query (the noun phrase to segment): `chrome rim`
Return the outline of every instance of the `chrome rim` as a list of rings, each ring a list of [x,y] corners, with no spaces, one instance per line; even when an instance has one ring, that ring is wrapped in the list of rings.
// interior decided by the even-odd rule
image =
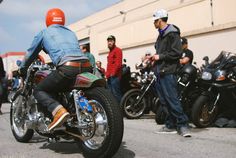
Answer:
[[[25,122],[24,115],[22,110],[22,106],[23,100],[24,99],[22,95],[20,95],[15,99],[16,100],[12,102],[12,128],[17,136],[20,137],[22,137],[26,134],[27,130],[26,124]]]
[[[94,106],[96,110],[95,117],[94,115],[95,119],[96,129],[94,134],[93,137],[83,142],[89,148],[95,150],[100,148],[104,142],[106,138],[109,134],[108,121],[106,113],[104,109],[100,103],[96,101],[93,100],[93,108]]]

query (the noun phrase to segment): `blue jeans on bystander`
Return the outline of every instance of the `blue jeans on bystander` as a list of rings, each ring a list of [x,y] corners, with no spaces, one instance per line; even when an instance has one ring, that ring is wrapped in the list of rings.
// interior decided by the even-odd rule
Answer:
[[[182,106],[180,102],[178,93],[177,88],[177,80],[175,75],[173,74],[167,74],[158,78],[156,86],[157,91],[161,104],[167,108],[168,110],[168,115],[166,119],[165,124],[166,127],[171,129],[174,128],[180,129],[182,127],[188,127],[188,118],[185,114],[183,110]]]
[[[108,83],[108,88],[109,88],[111,92],[118,102],[119,103],[120,103],[122,96],[120,85],[120,79],[117,77],[110,77],[109,79],[108,77],[107,85]]]

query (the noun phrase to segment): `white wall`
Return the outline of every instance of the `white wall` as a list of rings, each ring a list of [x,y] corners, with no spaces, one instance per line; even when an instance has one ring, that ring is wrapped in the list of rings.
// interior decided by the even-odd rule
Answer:
[[[194,61],[196,61],[198,65],[202,64],[203,63],[202,58],[205,56],[209,56],[209,59],[212,60],[219,54],[222,50],[229,51],[236,53],[236,28],[232,29],[230,29],[216,32],[193,36],[188,38],[189,40],[189,47],[194,53]]]

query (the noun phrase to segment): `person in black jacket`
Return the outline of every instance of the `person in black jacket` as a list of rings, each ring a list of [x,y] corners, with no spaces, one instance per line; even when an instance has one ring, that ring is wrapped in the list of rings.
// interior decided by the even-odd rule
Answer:
[[[176,26],[171,24],[167,24],[168,14],[166,10],[162,9],[154,13],[153,17],[154,23],[155,28],[158,29],[159,35],[155,44],[156,54],[152,58],[155,62],[155,73],[158,79],[157,80],[156,89],[161,102],[162,106],[165,106],[168,111],[167,117],[165,122],[165,126],[158,132],[165,133],[178,133],[182,136],[186,137],[190,137],[191,135],[188,128],[188,117],[184,114],[182,106],[178,97],[176,73],[179,62],[182,52],[180,36],[180,29]]]
[[[2,57],[0,57],[0,115],[2,115],[1,106],[2,106],[3,96],[3,85],[2,84],[4,76],[5,78],[5,74],[4,67]]]
[[[183,49],[182,55],[180,61],[180,63],[181,65],[192,64],[193,58],[193,52],[189,49],[188,48],[188,40],[184,37],[182,37],[181,39],[182,47],[182,51]]]

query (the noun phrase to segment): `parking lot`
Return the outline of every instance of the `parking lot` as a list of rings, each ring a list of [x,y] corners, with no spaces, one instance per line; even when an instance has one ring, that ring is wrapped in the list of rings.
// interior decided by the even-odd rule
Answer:
[[[176,134],[158,134],[154,133],[162,126],[156,124],[154,120],[151,116],[145,116],[144,118],[137,120],[124,120],[125,126],[123,141],[119,150],[113,158],[190,158],[234,158],[236,154],[236,128],[211,128],[201,129],[191,128],[192,138],[184,138]],[[9,113],[10,104],[3,104],[2,110],[4,115],[0,115],[0,158],[30,158],[34,157],[47,158],[47,157],[54,158],[81,158],[83,157],[75,142],[71,141],[62,140],[56,143],[48,143],[46,138],[40,137],[36,134],[30,143],[20,143],[15,140],[10,130]]]

